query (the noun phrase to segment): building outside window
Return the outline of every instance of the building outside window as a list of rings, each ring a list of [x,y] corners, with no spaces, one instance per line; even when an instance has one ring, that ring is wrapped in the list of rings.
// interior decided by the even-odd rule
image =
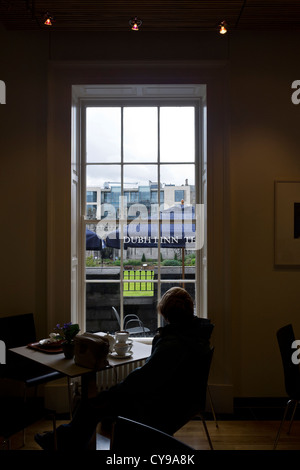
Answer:
[[[86,202],[88,203],[97,202],[97,192],[95,191],[87,191],[86,196]]]
[[[97,216],[97,205],[93,204],[87,204],[86,209],[86,216],[90,219],[95,219]]]
[[[175,202],[182,202],[180,201],[184,200],[184,190],[175,190]]]

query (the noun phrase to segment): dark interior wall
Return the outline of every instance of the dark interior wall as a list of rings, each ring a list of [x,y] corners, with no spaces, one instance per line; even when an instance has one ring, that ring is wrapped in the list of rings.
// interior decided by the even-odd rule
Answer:
[[[300,115],[300,106],[295,106],[291,100],[291,83],[300,77],[300,65],[296,58],[299,45],[299,36],[294,33],[265,33],[255,34],[249,32],[232,37],[230,51],[230,105],[231,133],[230,137],[231,213],[231,265],[232,269],[231,288],[234,340],[233,350],[236,351],[234,383],[238,394],[251,396],[276,393],[284,390],[280,359],[275,334],[277,329],[291,321],[299,338],[300,330],[298,294],[300,277],[299,269],[274,267],[274,180],[300,179],[299,131]]]
[[[223,37],[214,33],[186,33],[182,32],[178,33],[171,33],[163,32],[155,33],[138,31],[138,36],[130,31],[122,33],[106,33],[104,34],[84,32],[78,33],[64,33],[52,34],[49,40],[51,58],[55,60],[157,60],[213,60],[226,58],[228,51],[228,41]]]
[[[43,328],[45,321],[46,271],[46,121],[47,109],[47,42],[42,35],[34,33],[8,33],[0,27],[1,48],[0,55],[0,75],[6,86],[6,104],[0,106],[0,125],[1,143],[0,152],[1,168],[0,173],[1,211],[2,215],[0,235],[1,264],[0,277],[1,290],[0,315],[8,315],[16,313],[35,312],[37,328]]]
[[[230,73],[228,93],[230,121],[228,162],[230,173],[230,185],[226,189],[230,196],[231,233],[229,239],[231,271],[230,288],[232,323],[234,396],[260,396],[281,395],[283,391],[280,360],[275,339],[276,328],[291,320],[300,334],[298,295],[300,275],[298,270],[275,270],[274,265],[274,179],[300,178],[299,137],[300,108],[291,103],[291,82],[300,78],[299,62],[296,58],[300,40],[294,33],[236,33],[224,38],[214,34],[184,33],[135,34],[111,33],[49,34],[44,32],[9,32],[0,27],[1,48],[0,53],[0,79],[5,81],[7,88],[7,104],[0,106],[1,164],[0,176],[1,224],[0,238],[1,260],[0,280],[1,290],[0,316],[34,311],[39,333],[45,335],[47,296],[47,80],[49,60],[110,61],[132,60],[136,68],[142,60],[201,60],[213,63],[217,60],[228,60]]]

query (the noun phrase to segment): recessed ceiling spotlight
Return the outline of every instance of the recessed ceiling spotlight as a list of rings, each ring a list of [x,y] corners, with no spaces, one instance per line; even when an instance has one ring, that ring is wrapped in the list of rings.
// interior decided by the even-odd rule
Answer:
[[[226,21],[222,21],[219,26],[220,30],[219,28],[219,33],[223,35],[227,33],[227,25]]]
[[[135,17],[130,20],[129,21],[129,25],[130,23],[131,30],[136,31],[138,31],[140,27],[142,24],[142,20],[138,19],[138,17]]]

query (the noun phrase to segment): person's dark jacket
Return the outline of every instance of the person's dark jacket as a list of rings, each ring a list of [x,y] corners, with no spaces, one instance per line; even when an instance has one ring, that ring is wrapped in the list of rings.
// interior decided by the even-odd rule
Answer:
[[[119,412],[128,417],[173,434],[183,423],[190,416],[200,407],[206,392],[206,379],[204,369],[205,359],[210,350],[210,339],[213,327],[209,320],[195,317],[190,321],[184,324],[169,324],[159,329],[153,340],[151,354],[142,367],[136,369],[128,375],[126,379],[116,386],[112,388],[110,393],[115,396],[116,401],[121,401],[122,405]]]

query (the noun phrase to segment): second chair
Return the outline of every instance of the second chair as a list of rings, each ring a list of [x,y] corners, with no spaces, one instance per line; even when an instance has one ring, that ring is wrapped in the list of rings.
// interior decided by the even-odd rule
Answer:
[[[273,449],[276,449],[283,425],[285,421],[291,405],[293,405],[293,409],[289,427],[288,429],[288,433],[290,432],[297,406],[300,401],[300,372],[299,365],[294,363],[292,359],[293,347],[293,343],[295,339],[293,328],[291,324],[288,324],[277,331],[277,339],[280,351],[283,368],[285,388],[288,398],[283,417],[278,430],[274,444]]]
[[[6,349],[6,364],[1,365],[1,377],[18,382],[24,386],[24,400],[26,400],[26,396],[29,389],[34,389],[37,393],[37,386],[66,377],[62,373],[55,371],[48,367],[23,357],[9,350],[11,349],[37,342],[34,318],[32,313],[14,315],[0,318],[0,339],[5,343]],[[71,413],[70,385],[68,380],[70,415]]]
[[[133,314],[129,314],[124,317],[123,325],[121,325],[121,321],[120,316],[118,312],[115,307],[111,307],[117,320],[119,325],[120,330],[125,330],[129,332],[130,334],[135,335],[141,335],[145,336],[151,331],[146,327],[145,327],[143,323],[137,315]]]
[[[152,454],[154,453],[164,455],[169,452],[181,453],[183,454],[194,453],[194,449],[175,438],[159,430],[141,423],[119,416],[114,424],[113,429],[110,450],[116,453],[130,454],[132,451],[132,455],[141,454]]]

